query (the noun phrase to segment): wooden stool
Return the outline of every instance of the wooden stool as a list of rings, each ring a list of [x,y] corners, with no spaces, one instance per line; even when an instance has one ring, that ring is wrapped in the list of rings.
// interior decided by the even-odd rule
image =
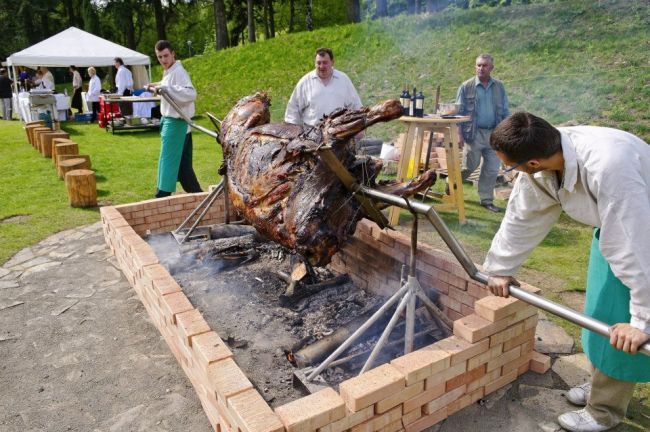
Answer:
[[[75,155],[79,154],[78,146],[77,143],[71,141],[69,142],[59,143],[55,145],[56,150],[53,150],[53,154],[56,154],[56,167],[58,167],[58,162],[59,156],[64,155]]]
[[[72,158],[67,160],[59,160],[58,165],[58,175],[61,180],[63,180],[67,172],[74,170],[84,169],[89,170],[89,163],[86,159],[80,158]],[[60,159],[60,154],[58,158]]]
[[[56,137],[52,139],[52,157],[53,163],[56,169],[57,161],[56,159],[57,155],[57,144],[70,144],[68,143],[76,144],[71,139],[67,138],[58,138]]]
[[[39,149],[39,137],[40,133],[49,132],[53,131],[52,130],[52,129],[43,126],[41,127],[37,127],[32,130],[32,146],[37,149]]]
[[[27,137],[29,143],[32,144],[33,139],[32,134],[33,129],[37,127],[44,127],[44,121],[40,120],[38,121],[34,121],[26,123],[25,128],[25,130]]]
[[[97,205],[96,180],[93,170],[83,169],[77,169],[69,171],[65,175],[65,182],[68,193],[70,206],[75,207],[91,207]]]
[[[53,142],[53,138],[69,138],[69,134],[65,132],[61,131],[54,131],[43,135],[41,139],[42,143],[41,148],[43,156],[47,158],[51,158],[53,149],[52,150]]]
[[[74,155],[58,155],[58,160],[59,162],[77,158],[80,158],[86,160],[88,165],[88,169],[92,168],[91,164],[90,157],[89,155],[81,155],[78,154]]]

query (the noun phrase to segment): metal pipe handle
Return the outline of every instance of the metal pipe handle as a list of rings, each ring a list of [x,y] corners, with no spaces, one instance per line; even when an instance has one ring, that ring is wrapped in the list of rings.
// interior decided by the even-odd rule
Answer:
[[[488,275],[479,271],[469,256],[432,206],[413,201],[407,206],[401,197],[372,189],[362,186],[358,192],[366,196],[425,216],[434,227],[469,276],[473,279],[483,284],[487,284]],[[516,298],[565,319],[586,329],[605,337],[609,338],[609,326],[605,323],[574,310],[527,291],[514,285],[509,285],[510,294]],[[650,342],[647,342],[639,347],[638,351],[650,357]]]

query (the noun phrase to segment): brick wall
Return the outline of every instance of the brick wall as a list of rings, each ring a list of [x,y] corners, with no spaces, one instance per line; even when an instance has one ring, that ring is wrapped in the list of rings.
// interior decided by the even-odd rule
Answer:
[[[193,385],[209,420],[216,431],[318,431],[322,432],[351,431],[419,431],[439,422],[448,416],[512,381],[529,369],[540,373],[548,369],[548,358],[533,352],[535,326],[537,322],[536,309],[518,300],[488,297],[482,286],[470,280],[451,256],[425,245],[418,245],[418,279],[425,290],[437,290],[447,315],[454,320],[453,336],[401,357],[342,383],[338,391],[327,389],[271,409],[237,365],[232,353],[193,306],[141,236],[148,231],[154,233],[167,232],[177,227],[207,194],[183,195],[100,209],[106,241],[124,273]],[[408,262],[410,240],[400,233],[380,230],[375,224],[364,220],[358,226],[354,238],[333,260],[332,268],[347,272],[360,287],[384,294],[392,293],[398,288],[401,265]],[[205,225],[223,222],[223,201],[217,200],[204,219]]]

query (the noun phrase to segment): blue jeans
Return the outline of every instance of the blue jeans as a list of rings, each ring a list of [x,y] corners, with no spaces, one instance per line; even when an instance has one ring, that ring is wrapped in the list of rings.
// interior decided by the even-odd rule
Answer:
[[[494,190],[501,162],[494,151],[490,146],[489,140],[492,129],[477,129],[475,136],[474,141],[470,143],[466,142],[463,149],[463,156],[461,168],[461,176],[463,181],[467,179],[472,172],[474,172],[483,158],[478,185],[478,191],[481,204],[490,204],[493,202]]]

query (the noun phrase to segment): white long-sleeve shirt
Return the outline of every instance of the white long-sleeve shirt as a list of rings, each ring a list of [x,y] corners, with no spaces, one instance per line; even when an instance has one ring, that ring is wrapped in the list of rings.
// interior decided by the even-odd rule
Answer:
[[[49,70],[45,73],[44,73],[39,84],[45,89],[54,91],[55,89],[55,85],[54,78],[51,72]]]
[[[125,66],[121,65],[118,69],[115,78],[115,84],[117,88],[117,92],[119,95],[123,95],[126,89],[133,91],[133,80],[131,71]]]
[[[195,106],[194,102],[197,96],[197,93],[186,70],[184,69],[180,60],[176,60],[174,64],[169,69],[164,72],[160,87],[166,90],[187,117],[192,118],[195,113]],[[161,114],[167,117],[182,118],[168,102],[163,98],[161,101]],[[192,129],[188,124],[188,132]]]
[[[560,128],[564,166],[563,180],[561,185],[553,172],[544,171],[531,175],[522,173],[518,176],[503,220],[486,257],[484,268],[490,275],[513,276],[532,250],[543,240],[563,210],[572,218],[585,224],[600,228],[600,250],[617,278],[630,289],[631,325],[650,334],[650,146],[634,135],[615,129],[587,126]]]
[[[75,70],[73,73],[72,83],[73,89],[76,89],[81,87],[82,85],[82,78],[79,72]]]
[[[101,89],[101,83],[99,78],[97,75],[93,75],[90,79],[88,88],[88,92],[86,94],[86,100],[89,102],[99,102],[99,98]]]
[[[348,76],[342,72],[334,69],[333,74],[328,84],[324,85],[314,69],[301,78],[292,93],[285,112],[285,122],[299,125],[303,124],[313,126],[317,124],[323,116],[339,108],[358,109],[362,106],[358,93]]]

